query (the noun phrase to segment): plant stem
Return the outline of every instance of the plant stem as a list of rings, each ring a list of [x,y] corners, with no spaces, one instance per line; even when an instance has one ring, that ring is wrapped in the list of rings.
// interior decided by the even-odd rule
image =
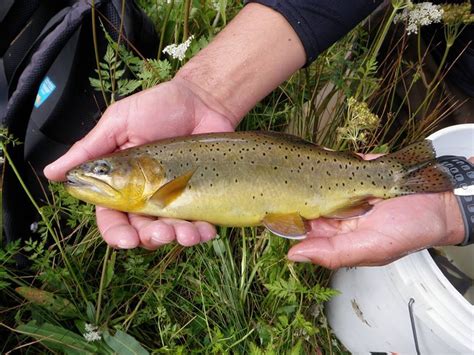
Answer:
[[[107,265],[109,260],[110,250],[111,250],[110,246],[107,246],[106,250],[102,267],[102,271],[100,280],[98,297],[97,302],[96,311],[95,324],[98,325],[99,323],[101,307],[102,299],[103,298],[104,284],[107,271]]]
[[[92,0],[91,7],[92,30],[95,59],[96,61],[97,72],[98,74],[100,83],[101,91],[106,106],[109,106],[109,102],[107,99],[103,85],[103,81],[101,73],[100,64],[100,62],[98,50],[97,35],[96,28],[96,21],[95,4],[95,0]]]
[[[185,42],[189,36],[189,23],[188,25],[189,20],[191,4],[191,0],[185,0],[184,5],[184,13],[183,32],[183,40],[181,41]]]
[[[174,0],[171,0],[167,7],[167,8],[161,29],[160,39],[158,51],[157,55],[157,59],[159,59],[162,53],[164,43],[164,39],[166,30],[166,28],[170,15],[171,12],[174,5]]]
[[[53,229],[50,223],[43,213],[43,212],[31,194],[24,182],[15,166],[3,142],[0,142],[0,148],[3,152],[6,159],[9,165],[12,169],[20,184],[40,216],[50,234],[51,234],[68,270],[76,283],[78,289],[84,301],[87,301],[87,297],[76,274],[69,261],[59,239],[57,235]]]

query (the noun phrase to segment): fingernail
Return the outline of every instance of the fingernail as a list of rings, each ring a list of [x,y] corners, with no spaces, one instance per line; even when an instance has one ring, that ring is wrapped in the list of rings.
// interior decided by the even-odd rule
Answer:
[[[312,260],[304,255],[300,254],[292,254],[294,255],[289,255],[288,258],[290,260],[296,262],[310,263],[311,261]]]
[[[136,247],[135,243],[131,243],[131,241],[126,239],[120,239],[117,244],[118,248],[123,249],[131,249]]]

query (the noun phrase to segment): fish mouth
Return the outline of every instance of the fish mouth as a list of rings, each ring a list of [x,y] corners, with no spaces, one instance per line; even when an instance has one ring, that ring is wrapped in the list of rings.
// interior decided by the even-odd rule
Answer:
[[[91,184],[86,181],[72,174],[69,174],[65,177],[67,178],[66,183],[66,185],[73,187],[87,187]]]
[[[77,190],[82,190],[86,189],[98,193],[107,195],[113,197],[117,196],[120,192],[105,182],[101,180],[94,177],[75,173],[67,173],[66,180],[65,184],[68,189]]]

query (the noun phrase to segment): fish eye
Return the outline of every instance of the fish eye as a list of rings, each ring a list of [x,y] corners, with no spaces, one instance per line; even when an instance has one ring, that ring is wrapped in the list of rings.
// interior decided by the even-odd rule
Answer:
[[[101,175],[102,175],[106,174],[110,172],[111,168],[108,162],[104,161],[98,161],[92,170],[94,174]]]

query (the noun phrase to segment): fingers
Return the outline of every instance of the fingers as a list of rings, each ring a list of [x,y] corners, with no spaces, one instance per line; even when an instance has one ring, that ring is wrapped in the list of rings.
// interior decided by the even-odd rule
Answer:
[[[216,233],[215,227],[208,223],[204,222],[191,222],[169,218],[153,219],[143,216],[131,215],[130,220],[133,226],[137,229],[142,245],[147,248],[153,250],[161,246],[175,241],[184,246],[192,246],[209,240],[215,237]]]
[[[125,120],[119,117],[120,112],[116,105],[112,105],[104,114],[99,122],[87,135],[77,142],[61,157],[44,168],[44,174],[48,179],[57,181],[65,179],[65,174],[71,169],[79,164],[102,155],[112,152],[119,146],[125,143],[122,134],[116,132],[124,132],[122,125]]]
[[[373,265],[384,265],[399,257],[392,252],[388,252],[382,247],[373,241],[381,236],[371,235],[372,231],[357,231],[344,234],[338,234],[333,237],[319,237],[309,238],[299,243],[290,249],[288,256],[289,260],[300,262],[309,262],[323,266],[332,269],[336,269],[344,266]]]
[[[157,219],[152,217],[124,213],[98,206],[96,210],[98,227],[105,241],[111,246],[116,248],[127,249],[133,248],[141,246],[151,250],[154,250],[161,246],[175,241],[184,246],[191,246],[208,241],[216,236],[216,228],[207,222],[191,222],[168,218]]]
[[[96,208],[97,224],[100,232],[106,242],[112,247],[124,249],[129,249],[137,247],[140,243],[140,239],[137,230],[130,224],[128,216],[125,213],[97,206]]]

